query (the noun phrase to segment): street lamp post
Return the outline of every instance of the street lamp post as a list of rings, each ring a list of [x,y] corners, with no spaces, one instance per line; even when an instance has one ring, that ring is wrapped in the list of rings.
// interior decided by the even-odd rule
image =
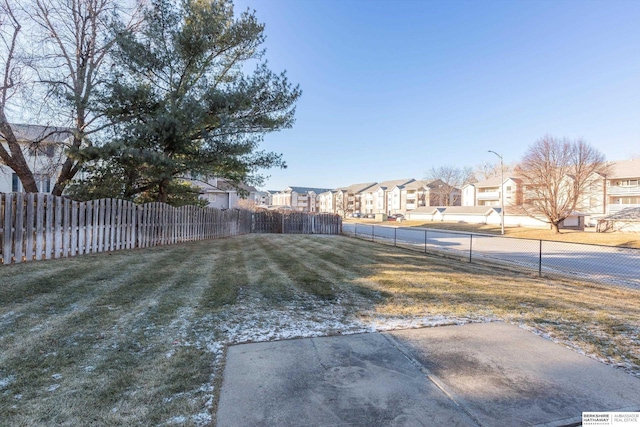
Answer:
[[[504,235],[504,176],[503,157],[499,154],[496,152],[492,150],[488,150],[488,152],[492,153],[499,157],[500,158],[501,170],[501,178],[500,191],[501,211],[501,234]]]

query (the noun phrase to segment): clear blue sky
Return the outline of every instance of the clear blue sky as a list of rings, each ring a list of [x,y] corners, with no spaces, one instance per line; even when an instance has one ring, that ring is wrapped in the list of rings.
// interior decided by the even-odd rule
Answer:
[[[290,185],[332,188],[356,183],[413,177],[421,180],[433,165],[471,166],[498,159],[486,150],[500,152],[508,164],[519,160],[530,144],[547,133],[556,137],[583,138],[614,161],[640,155],[640,1],[613,0],[601,1],[554,1],[298,0],[235,0],[236,12],[255,8],[257,18],[266,25],[266,56],[273,71],[286,70],[290,81],[300,84],[303,94],[297,105],[296,121],[293,128],[266,136],[263,148],[283,154],[289,168],[268,170],[267,189],[281,190]]]

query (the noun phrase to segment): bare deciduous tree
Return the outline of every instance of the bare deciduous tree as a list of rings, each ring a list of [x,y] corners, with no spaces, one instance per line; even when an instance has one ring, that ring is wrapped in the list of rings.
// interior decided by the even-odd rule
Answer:
[[[22,60],[19,50],[19,44],[22,26],[16,13],[16,4],[8,0],[0,0],[0,67],[2,67],[2,77],[0,89],[0,158],[2,162],[14,171],[20,180],[26,192],[37,192],[38,190],[33,171],[29,167],[22,148],[7,117],[7,111],[10,99],[17,94],[23,83],[24,77],[23,68],[25,64]]]
[[[581,139],[571,140],[565,138],[559,139],[547,135],[535,142],[528,150],[516,170],[525,182],[525,208],[533,215],[539,213],[543,214],[551,225],[553,232],[559,233],[558,225],[572,214],[584,193],[592,175],[596,173],[603,175],[607,173],[607,168],[604,155]]]
[[[339,215],[345,219],[349,214],[353,213],[353,208],[349,205],[348,201],[349,193],[346,191],[338,191],[335,195],[335,213]]]
[[[449,206],[458,205],[461,197],[461,189],[465,186],[476,181],[474,172],[471,167],[459,167],[448,165],[445,166],[433,167],[428,171],[426,179],[433,180],[438,180],[443,183],[430,190],[437,197],[439,206]]]
[[[499,161],[486,161],[476,166],[475,171],[476,180],[477,179],[481,181],[500,176],[501,172],[501,165]],[[511,173],[514,169],[511,165],[507,164],[503,164],[505,174]]]
[[[41,31],[42,53],[36,67],[40,82],[45,83],[59,108],[59,118],[69,124],[72,134],[67,150],[67,154],[62,162],[60,173],[52,191],[56,195],[60,195],[68,183],[80,170],[81,164],[74,155],[84,147],[91,145],[91,135],[103,129],[105,124],[100,122],[102,116],[92,107],[104,81],[104,64],[114,41],[111,29],[114,23],[113,16],[120,16],[117,10],[118,2],[114,0],[35,0],[32,18]],[[139,24],[140,18],[136,8],[127,18],[128,22],[124,27],[132,27]]]

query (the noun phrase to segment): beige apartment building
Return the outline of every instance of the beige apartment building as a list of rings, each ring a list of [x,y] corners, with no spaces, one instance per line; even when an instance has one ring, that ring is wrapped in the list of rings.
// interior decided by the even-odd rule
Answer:
[[[640,159],[608,162],[610,169],[607,175],[593,174],[589,180],[586,189],[578,203],[577,210],[593,219],[617,212],[628,207],[640,207]],[[462,191],[462,206],[500,206],[502,193],[505,197],[505,206],[519,206],[527,203],[524,196],[527,183],[517,176],[509,174],[502,183],[500,177],[494,177],[484,181],[466,185]]]

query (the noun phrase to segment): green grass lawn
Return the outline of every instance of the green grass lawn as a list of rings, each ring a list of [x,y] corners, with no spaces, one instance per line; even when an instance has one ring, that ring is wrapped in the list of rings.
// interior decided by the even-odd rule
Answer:
[[[215,420],[215,407],[227,346],[234,343],[383,330],[396,328],[497,320],[515,323],[640,377],[640,291],[585,283],[536,278],[498,269],[443,259],[341,236],[249,235],[233,238],[0,267],[0,425],[207,425]]]

